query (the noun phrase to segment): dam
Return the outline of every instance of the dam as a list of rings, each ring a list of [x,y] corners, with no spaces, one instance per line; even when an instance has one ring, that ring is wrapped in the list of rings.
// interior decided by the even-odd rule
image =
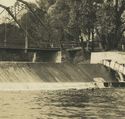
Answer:
[[[96,88],[105,87],[101,84],[108,82],[108,83],[113,82],[118,82],[113,73],[112,70],[106,67],[102,64],[98,64],[97,62],[94,64],[73,64],[74,59],[78,51],[81,51],[82,49],[80,42],[74,44],[68,43],[68,45],[72,45],[69,48],[69,46],[65,48],[69,54],[69,58],[71,63],[62,63],[62,54],[61,49],[65,47],[63,42],[58,44],[59,46],[58,47],[49,38],[47,42],[44,38],[44,43],[41,43],[41,48],[39,48],[35,46],[31,43],[31,39],[35,41],[36,38],[34,39],[31,38],[32,34],[29,34],[28,29],[23,28],[23,25],[17,20],[18,16],[16,12],[16,5],[14,6],[15,8],[15,12],[7,7],[3,5],[0,5],[12,18],[23,32],[25,38],[17,44],[13,44],[17,42],[11,42],[11,43],[7,41],[7,37],[6,26],[5,29],[5,37],[1,40],[3,41],[0,48],[0,88],[1,90],[20,89],[48,89],[48,87],[57,89],[74,88]],[[18,3],[17,5],[18,9],[17,10],[18,12],[28,7],[29,9],[32,13],[37,19],[44,28],[44,30],[47,30],[48,36],[49,36],[48,30],[45,25],[43,25],[41,21],[34,13],[31,8],[25,1],[19,0],[18,1],[19,3],[21,2],[21,7]],[[22,43],[25,46],[21,46]],[[23,6],[27,6],[24,8]],[[14,41],[17,41],[18,37],[17,39]],[[24,5],[22,6],[23,3]],[[96,58],[97,54],[95,57]]]
[[[92,53],[91,56],[91,63],[83,64],[85,63],[73,63],[74,57],[75,59],[75,54],[81,50],[82,49],[73,49],[67,50],[67,53],[69,58],[69,62],[62,62],[62,53],[59,48],[41,48],[43,49],[35,48],[27,48],[29,49],[21,48],[0,48],[0,90],[51,90],[72,89],[86,89],[99,88],[116,87],[125,86],[124,79],[125,78],[121,75],[123,74],[118,73],[119,77],[117,78],[116,79],[117,72],[112,68],[108,67],[102,63],[99,63],[103,60],[105,60],[105,58],[113,60],[112,57],[107,56],[108,57],[102,57],[102,59],[99,59],[101,56],[98,54],[105,55],[104,53]]]
[[[125,53],[107,52],[111,44],[111,51],[117,40],[118,40],[118,45],[122,45],[125,37],[121,35],[122,29],[124,33],[124,24],[119,24],[124,22],[123,15],[121,16],[115,13],[115,11],[120,12],[125,11],[125,0],[115,0],[115,1],[120,3],[115,5],[114,0],[94,1],[82,0],[15,0],[0,0],[0,8],[4,9],[0,11],[1,20],[0,18],[0,119],[124,119],[125,115],[125,65]],[[37,2],[36,6],[34,3],[27,1],[32,1]],[[8,5],[14,2],[13,6]],[[118,24],[114,22],[118,20]],[[115,39],[115,35],[119,37]],[[121,19],[117,20],[119,16]],[[123,20],[123,22],[119,22],[119,21]],[[89,58],[91,53],[91,59]]]
[[[52,90],[73,89],[77,89],[98,88],[103,88],[110,87],[110,85],[116,85],[119,81],[115,76],[116,73],[113,72],[113,70],[98,62],[94,62],[94,64],[92,61],[95,61],[92,59],[96,59],[96,55],[91,54],[91,59],[91,64],[83,64],[81,63],[79,64],[71,62],[75,59],[75,54],[81,50],[82,49],[75,49],[74,51],[73,47],[70,51],[66,50],[69,56],[69,62],[62,62],[62,53],[59,48],[41,48],[43,49],[35,48],[27,48],[29,49],[21,48],[0,48],[0,90]],[[120,85],[124,85],[123,82],[122,84],[118,84]]]
[[[45,90],[49,90],[66,89],[70,89],[74,88],[78,89],[91,88],[95,88],[99,87],[95,84],[95,79],[103,80],[103,82],[114,82],[118,81],[114,79],[109,70],[106,69],[103,65],[99,64],[82,64],[62,63],[42,63],[22,62],[0,62],[0,90]]]

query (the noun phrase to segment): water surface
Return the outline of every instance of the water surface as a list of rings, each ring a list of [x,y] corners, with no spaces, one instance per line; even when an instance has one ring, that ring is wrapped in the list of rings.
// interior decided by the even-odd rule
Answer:
[[[0,94],[0,119],[125,119],[125,89],[98,89],[94,90],[68,90],[48,91],[1,91]]]

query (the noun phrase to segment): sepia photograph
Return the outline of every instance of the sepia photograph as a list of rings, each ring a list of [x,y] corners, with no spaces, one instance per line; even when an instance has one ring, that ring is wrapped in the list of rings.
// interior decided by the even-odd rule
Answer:
[[[0,0],[0,119],[125,119],[125,0]]]

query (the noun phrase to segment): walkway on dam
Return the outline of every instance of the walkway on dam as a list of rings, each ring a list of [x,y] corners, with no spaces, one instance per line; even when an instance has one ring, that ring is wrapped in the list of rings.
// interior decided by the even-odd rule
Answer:
[[[119,82],[125,82],[124,75],[125,77],[125,53],[123,52],[113,51],[111,52],[100,52],[92,53],[91,58],[91,64],[101,64],[105,66],[106,66],[106,67],[111,69],[117,73],[118,73],[119,77]]]
[[[108,60],[103,60],[102,63],[104,65],[107,67],[108,67],[114,70],[123,74],[124,76],[125,74],[125,64],[121,64],[116,61]]]

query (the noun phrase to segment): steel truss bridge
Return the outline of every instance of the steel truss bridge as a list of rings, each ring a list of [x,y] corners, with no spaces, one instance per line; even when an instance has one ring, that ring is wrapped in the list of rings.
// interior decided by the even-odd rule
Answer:
[[[14,5],[14,6],[7,7],[1,4],[0,5],[1,8],[3,8],[3,10],[0,14],[0,16],[2,16],[1,20],[0,22],[5,24],[5,28],[6,26],[6,24],[9,23],[18,25],[21,30],[22,28],[22,32],[23,30],[25,35],[24,47],[22,48],[26,49],[30,48],[28,43],[30,42],[28,41],[31,37],[27,30],[20,24],[19,20],[22,16],[24,14],[28,12],[29,10],[39,22],[44,29],[48,32],[48,36],[50,36],[51,32],[50,34],[49,29],[40,18],[39,16],[35,14],[34,10],[30,5],[30,4],[23,0],[17,0],[17,1]],[[43,45],[41,46],[46,46],[43,48],[48,48],[46,47],[53,48],[61,48],[61,46],[67,47],[69,48],[78,47],[81,45],[78,43],[72,43],[64,44],[66,43],[61,44],[57,44],[50,41],[52,40],[50,39],[47,41],[43,42]],[[13,43],[7,42],[6,36],[6,32],[5,34],[5,37],[4,42],[1,42],[0,40],[0,47],[9,48],[9,47],[13,48],[17,47],[18,49],[19,43],[17,42],[11,42]]]

